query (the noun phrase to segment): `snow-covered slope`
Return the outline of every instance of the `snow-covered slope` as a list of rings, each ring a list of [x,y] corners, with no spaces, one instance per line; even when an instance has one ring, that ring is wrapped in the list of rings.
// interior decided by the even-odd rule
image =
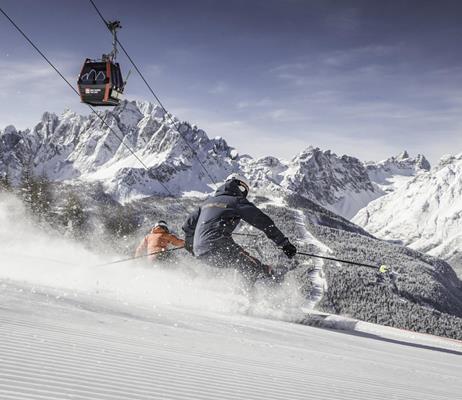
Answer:
[[[357,214],[353,221],[378,237],[390,240],[398,240],[415,249],[449,260],[460,261],[460,254],[462,250],[462,155],[444,157],[439,164],[429,172],[419,174],[406,184],[395,191],[371,203]]]
[[[250,304],[232,273],[219,277],[185,263],[174,269],[157,269],[134,263],[97,266],[108,258],[91,253],[79,244],[35,228],[25,215],[20,202],[10,196],[0,199],[0,399],[5,400],[60,400],[67,398],[79,400],[206,399],[395,399],[435,400],[458,398],[460,387],[462,346],[460,342],[388,328],[337,317],[318,320],[304,314],[300,308],[304,300],[293,283],[274,290],[260,288],[265,301]],[[326,324],[345,330],[327,330],[299,324]],[[301,218],[296,225],[303,230],[305,221]],[[306,230],[302,240],[311,240]]]
[[[8,283],[2,285],[0,316],[0,397],[4,400],[60,400],[67,398],[79,400],[226,399],[352,399],[440,400],[459,398],[460,387],[462,344],[445,340],[435,341],[422,335],[406,333],[397,336],[378,328],[371,334],[327,330],[280,321],[254,318],[233,314],[225,315],[187,308],[182,309],[151,303],[149,307],[110,301],[99,295],[90,295]]]
[[[59,116],[47,112],[32,130],[18,131],[11,125],[0,131],[0,175],[8,175],[13,182],[18,182],[26,169],[37,175],[45,175],[53,181],[67,181],[78,180],[103,182],[106,189],[115,199],[125,201],[156,194],[199,194],[210,193],[215,187],[211,180],[219,182],[232,172],[241,172],[248,175],[254,187],[262,193],[293,192],[312,200],[349,219],[371,201],[384,194],[387,185],[403,176],[408,177],[421,167],[426,168],[425,158],[411,159],[405,154],[377,164],[364,164],[354,157],[341,156],[309,146],[288,162],[270,156],[255,160],[248,156],[241,156],[220,137],[210,139],[204,131],[188,123],[182,123],[151,103],[123,101],[120,106],[101,114],[113,132],[94,115],[86,117],[67,111]],[[137,157],[148,167],[147,172],[126,146],[134,150]]]
[[[419,154],[414,158],[410,157],[407,151],[405,151],[400,154],[379,162],[367,162],[365,163],[368,175],[372,182],[381,189],[384,193],[391,192],[395,190],[402,185],[406,183],[415,176],[420,173],[430,170],[431,166],[427,159],[423,155]]]

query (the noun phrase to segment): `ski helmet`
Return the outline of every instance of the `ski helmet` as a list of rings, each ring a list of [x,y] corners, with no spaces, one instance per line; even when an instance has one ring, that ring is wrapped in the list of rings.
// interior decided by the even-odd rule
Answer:
[[[154,228],[161,227],[168,231],[169,230],[168,227],[167,222],[163,220],[159,220],[154,227]]]
[[[238,185],[238,186],[244,197],[247,197],[250,187],[248,180],[244,177],[243,176],[236,173],[233,173],[226,178],[226,182],[231,181],[237,181]]]

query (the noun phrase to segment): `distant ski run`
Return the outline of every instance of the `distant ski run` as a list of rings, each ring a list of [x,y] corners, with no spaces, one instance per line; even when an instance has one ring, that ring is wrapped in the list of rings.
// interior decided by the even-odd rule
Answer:
[[[313,284],[313,288],[310,294],[310,297],[303,307],[309,310],[313,310],[318,302],[320,301],[327,289],[327,282],[324,276],[323,267],[324,261],[320,259],[313,259],[312,261],[314,268],[308,275]],[[332,252],[330,249],[314,237],[307,229],[305,223],[305,218],[302,211],[293,209],[295,213],[295,222],[299,230],[304,244],[312,244],[320,251],[321,255],[326,255]]]

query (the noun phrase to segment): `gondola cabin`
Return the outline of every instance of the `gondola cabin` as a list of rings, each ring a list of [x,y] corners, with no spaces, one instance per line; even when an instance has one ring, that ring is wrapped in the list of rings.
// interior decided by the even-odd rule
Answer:
[[[78,87],[82,102],[95,106],[114,106],[118,105],[122,97],[124,87],[124,83],[119,64],[109,60],[103,61],[95,61],[90,59],[86,59],[83,65],[78,81]]]

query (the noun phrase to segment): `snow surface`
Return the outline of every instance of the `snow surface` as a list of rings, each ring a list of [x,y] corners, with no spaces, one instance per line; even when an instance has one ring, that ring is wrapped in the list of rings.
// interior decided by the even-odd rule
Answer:
[[[456,399],[460,396],[462,365],[462,347],[459,343],[429,344],[423,337],[407,341],[390,337],[379,331],[371,335],[322,329],[279,321],[166,306],[146,308],[106,300],[97,296],[58,297],[55,290],[34,288],[8,283],[2,285],[0,317],[0,397],[5,400],[41,399],[60,400],[67,398],[80,400],[141,399],[404,399]]]
[[[408,153],[405,151],[400,154],[379,162],[367,162],[366,166],[370,180],[385,193],[394,191],[408,182],[415,176],[422,172],[429,171],[431,167],[430,164],[423,155],[419,154],[415,158],[411,158]]]
[[[26,217],[20,203],[12,197],[0,197],[0,399],[5,400],[61,400],[66,398],[79,400],[196,399],[455,399],[461,394],[462,346],[460,342],[381,327],[333,316],[320,316],[322,324],[343,329],[342,331],[317,328],[296,323],[311,321],[300,308],[304,301],[290,282],[277,289],[261,287],[252,305],[233,273],[217,276],[187,263],[175,270],[147,268],[144,264],[119,264],[95,266],[112,258],[98,256],[63,238],[47,235],[33,227]]]

